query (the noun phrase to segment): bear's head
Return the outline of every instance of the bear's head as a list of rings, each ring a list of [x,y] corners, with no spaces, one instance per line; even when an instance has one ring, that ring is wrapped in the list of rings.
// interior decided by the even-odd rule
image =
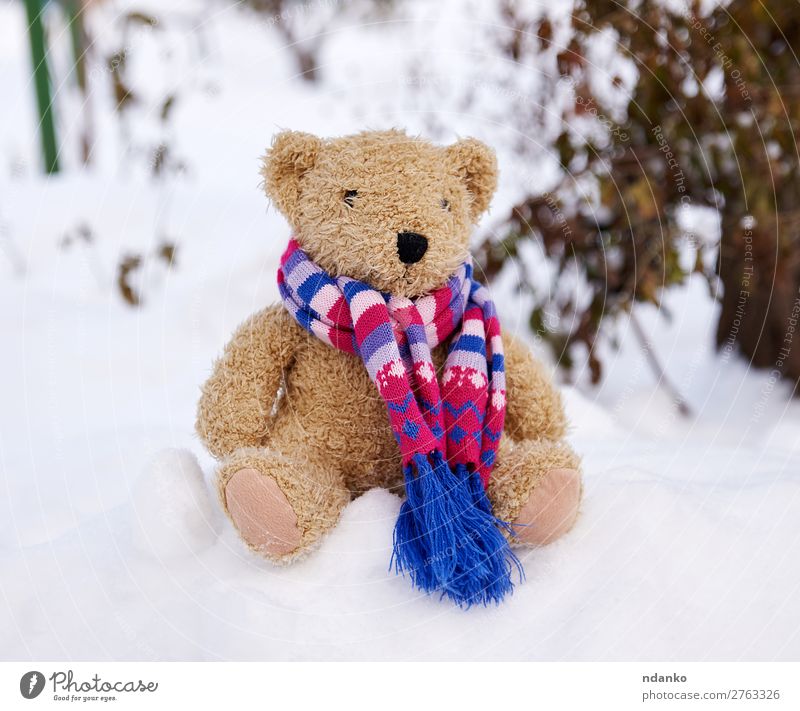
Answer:
[[[287,131],[277,135],[264,159],[263,174],[266,193],[290,222],[300,245],[319,266],[332,275],[344,275],[365,282],[382,291],[409,297],[419,296],[443,284],[468,255],[470,231],[489,204],[497,183],[496,159],[492,150],[477,140],[468,138],[444,148],[395,130],[382,132],[365,132],[346,137],[324,140],[306,133]]]

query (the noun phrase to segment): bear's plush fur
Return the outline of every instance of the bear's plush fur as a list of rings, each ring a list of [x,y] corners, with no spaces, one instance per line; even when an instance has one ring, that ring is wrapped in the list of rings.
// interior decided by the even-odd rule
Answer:
[[[385,487],[402,495],[403,485],[399,450],[388,423],[385,405],[360,359],[332,348],[301,328],[282,306],[276,304],[252,316],[237,330],[204,386],[198,410],[197,431],[212,454],[220,460],[217,480],[221,503],[249,547],[276,562],[286,562],[309,550],[336,522],[350,498],[374,487]],[[288,219],[301,246],[327,273],[363,280],[378,289],[407,297],[419,296],[443,284],[467,256],[471,228],[489,205],[496,186],[497,170],[494,152],[473,138],[443,148],[396,131],[366,132],[348,137],[325,140],[303,133],[289,131],[278,134],[263,161],[265,192]],[[504,332],[507,408],[504,435],[487,492],[497,517],[514,525],[516,543],[537,545],[552,541],[570,528],[576,517],[582,490],[578,458],[564,440],[566,422],[560,398],[543,369],[520,342]],[[406,230],[426,236],[429,247],[420,261],[405,265],[398,257],[397,234]],[[433,352],[440,369],[447,350],[444,344]]]

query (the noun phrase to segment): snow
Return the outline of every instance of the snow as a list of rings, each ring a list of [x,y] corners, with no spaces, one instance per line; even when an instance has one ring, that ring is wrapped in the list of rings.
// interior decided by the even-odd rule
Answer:
[[[586,434],[575,442],[590,446],[583,513],[572,534],[551,546],[522,554],[528,578],[500,608],[463,611],[413,591],[407,582],[387,571],[392,527],[401,501],[384,490],[373,490],[348,505],[339,524],[314,554],[291,566],[273,567],[247,551],[214,505],[202,471],[191,454],[177,449],[160,454],[142,474],[129,501],[84,519],[77,527],[47,542],[3,554],[4,592],[11,614],[3,622],[4,655],[10,658],[133,659],[270,659],[454,659],[645,660],[794,658],[800,642],[790,593],[797,591],[797,482],[780,456],[740,455],[723,472],[688,478],[699,462],[726,462],[728,450],[685,446],[674,459],[664,446],[629,446],[622,462],[618,450],[623,433],[610,426],[605,438]]]
[[[0,333],[6,334],[0,359],[0,570],[0,659],[264,659],[797,660],[800,656],[800,618],[794,601],[800,588],[800,407],[789,386],[712,347],[716,305],[699,277],[666,296],[670,319],[651,307],[639,307],[636,314],[694,415],[683,419],[657,384],[625,319],[614,326],[620,349],[603,346],[604,380],[594,387],[580,368],[564,389],[573,446],[584,456],[585,494],[579,521],[571,533],[550,547],[522,552],[527,579],[500,608],[463,610],[421,595],[388,569],[392,529],[401,500],[378,489],[353,501],[318,550],[291,566],[275,567],[248,552],[220,511],[213,485],[213,463],[192,431],[199,385],[232,330],[246,316],[277,298],[274,273],[289,230],[258,190],[258,157],[277,128],[288,126],[325,135],[398,124],[426,133],[424,113],[397,83],[430,32],[440,44],[443,76],[478,51],[491,61],[485,14],[452,25],[452,41],[427,3],[411,3],[405,22],[340,21],[324,49],[325,82],[317,89],[302,84],[277,35],[242,12],[217,5],[205,24],[210,59],[193,62],[189,35],[162,22],[179,48],[169,60],[151,49],[154,38],[131,38],[134,80],[160,75],[129,123],[137,146],[161,135],[155,106],[171,84],[188,85],[176,106],[170,138],[188,166],[186,174],[152,181],[140,160],[123,161],[124,149],[99,81],[94,101],[100,146],[96,166],[81,172],[65,146],[66,173],[46,180],[38,174],[21,4],[0,3],[0,94],[13,107],[0,115]],[[505,175],[527,174],[505,142],[515,129],[497,124],[494,111],[460,112],[453,97],[436,117],[457,132],[499,142]],[[116,289],[116,264],[128,252],[146,257],[135,283],[144,297],[141,308],[129,308]],[[506,330],[526,335],[525,304],[503,279],[493,287]],[[177,265],[171,270],[152,255],[164,234],[178,244]],[[512,178],[505,177],[487,228],[516,196]],[[77,113],[58,117],[65,130],[75,130]],[[177,3],[190,18],[204,3]],[[90,226],[92,243],[75,238],[81,225]],[[537,178],[543,186],[553,176],[546,164]],[[353,45],[375,61],[354,61]],[[397,42],[406,31],[414,42]]]

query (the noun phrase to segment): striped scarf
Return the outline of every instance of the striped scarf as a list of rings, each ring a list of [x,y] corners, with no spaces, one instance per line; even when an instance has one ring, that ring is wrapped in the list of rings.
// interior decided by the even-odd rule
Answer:
[[[500,601],[512,589],[511,574],[514,564],[522,572],[500,529],[508,526],[493,516],[485,488],[489,481],[503,427],[506,398],[503,350],[498,318],[487,289],[474,280],[471,262],[465,262],[443,287],[414,300],[384,293],[346,276],[332,277],[314,263],[293,238],[282,258],[277,280],[284,305],[300,325],[331,346],[361,358],[387,407],[390,424],[401,453],[407,495],[395,527],[393,560],[397,572],[408,572],[414,584],[427,592],[438,591],[463,606]],[[437,380],[431,349],[451,338],[441,381]]]

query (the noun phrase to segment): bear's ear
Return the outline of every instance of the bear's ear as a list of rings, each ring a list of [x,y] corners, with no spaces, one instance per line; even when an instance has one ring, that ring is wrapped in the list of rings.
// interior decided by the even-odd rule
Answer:
[[[296,209],[299,197],[299,185],[301,176],[313,167],[322,144],[322,140],[311,134],[293,131],[283,131],[275,136],[264,158],[261,172],[264,179],[264,188],[267,195],[290,222],[295,223]]]
[[[494,151],[483,143],[473,138],[466,138],[455,143],[445,149],[448,161],[462,180],[472,198],[470,209],[472,220],[476,221],[489,206],[497,185],[497,161]]]

